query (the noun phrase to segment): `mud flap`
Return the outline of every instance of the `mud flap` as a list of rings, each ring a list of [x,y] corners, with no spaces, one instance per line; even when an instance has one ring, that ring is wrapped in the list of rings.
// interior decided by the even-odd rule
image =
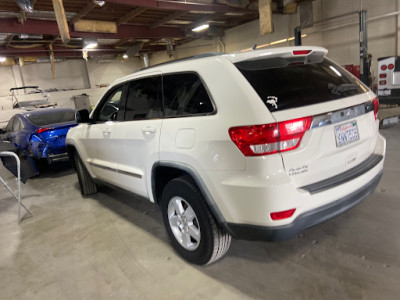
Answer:
[[[8,151],[16,153],[20,159],[20,168],[21,180],[24,184],[30,178],[38,175],[39,173],[35,161],[30,156],[25,154],[21,156],[22,151],[17,151],[16,147],[12,143],[4,142],[0,142],[0,151]],[[17,163],[14,157],[10,157],[1,157],[2,162],[5,167],[15,176],[17,176]]]

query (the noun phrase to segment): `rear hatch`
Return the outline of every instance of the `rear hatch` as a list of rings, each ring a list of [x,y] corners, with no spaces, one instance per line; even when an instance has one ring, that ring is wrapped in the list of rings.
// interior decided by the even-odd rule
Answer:
[[[76,126],[77,124],[75,120],[75,110],[56,110],[50,109],[44,113],[36,114],[32,114],[27,117],[32,123],[38,127],[34,135],[38,136],[42,142],[47,143],[51,149],[51,153],[56,154],[65,152],[65,140],[68,130],[72,127]]]
[[[369,158],[374,151],[377,135],[375,116],[378,107],[378,103],[373,94],[365,86],[349,73],[325,57],[325,50],[311,49],[290,50],[269,57],[268,55],[236,62],[236,66],[256,91],[277,122],[276,128],[280,135],[277,142],[278,151],[271,155],[281,155],[286,173],[297,187],[303,187],[343,173],[353,168]],[[306,127],[305,132],[295,135],[285,141],[282,137],[283,132],[295,131],[302,126]]]

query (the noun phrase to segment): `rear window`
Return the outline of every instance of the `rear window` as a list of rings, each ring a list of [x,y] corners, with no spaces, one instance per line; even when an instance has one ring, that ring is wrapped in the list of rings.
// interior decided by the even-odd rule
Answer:
[[[330,101],[363,93],[365,92],[360,83],[355,80],[345,71],[340,67],[331,61],[325,58],[319,59],[313,63],[304,62],[304,57],[287,59],[279,58],[275,58],[253,61],[245,61],[234,64],[246,78],[253,87],[270,111],[278,111]]]
[[[53,112],[44,114],[36,115],[37,114],[28,116],[28,118],[34,125],[39,126],[43,126],[52,124],[68,122],[73,121],[75,121],[75,111],[55,111]]]

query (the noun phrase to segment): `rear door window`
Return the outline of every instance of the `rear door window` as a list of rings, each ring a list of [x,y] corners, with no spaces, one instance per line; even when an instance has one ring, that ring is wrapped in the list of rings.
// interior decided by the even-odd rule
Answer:
[[[129,82],[127,98],[125,109],[125,121],[138,120],[144,120],[162,118],[163,116],[162,109],[161,80],[161,76],[155,76],[153,77],[143,78]]]
[[[163,91],[165,111],[165,116],[170,117],[194,115],[199,115],[210,114],[214,112],[214,107],[205,87],[202,81],[198,75],[194,73],[183,73],[179,74],[168,74],[163,76]]]
[[[235,64],[261,98],[271,112],[311,105],[364,93],[366,90],[362,85],[349,74],[340,67],[331,61],[325,58],[319,60],[311,63],[304,61],[304,57],[296,59],[272,58],[261,60],[240,62]]]

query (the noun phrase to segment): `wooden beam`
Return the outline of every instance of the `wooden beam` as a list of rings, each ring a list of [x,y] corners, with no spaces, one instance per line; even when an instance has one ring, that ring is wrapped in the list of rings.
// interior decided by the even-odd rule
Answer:
[[[121,39],[121,40],[112,46],[115,48],[122,46],[124,44],[125,44],[131,40],[129,39]]]
[[[147,8],[141,7],[134,9],[130,12],[122,17],[118,20],[116,21],[117,25],[118,26],[134,18],[142,13],[147,10]]]
[[[9,35],[7,38],[5,45],[5,48],[8,49],[10,44],[13,39],[15,35]]]
[[[54,10],[56,17],[58,27],[61,38],[63,42],[63,43],[67,44],[70,42],[70,38],[69,29],[62,0],[52,0]]]
[[[53,49],[53,45],[50,45],[50,54],[51,66],[52,74],[52,78],[55,79],[55,57]]]
[[[77,14],[70,22],[72,24],[73,24],[81,19],[94,9],[96,6],[97,5],[93,2],[88,2]]]
[[[148,27],[152,29],[153,29],[163,25],[164,24],[170,21],[180,17],[188,12],[185,11],[177,11],[173,13],[160,20],[155,22]]]

